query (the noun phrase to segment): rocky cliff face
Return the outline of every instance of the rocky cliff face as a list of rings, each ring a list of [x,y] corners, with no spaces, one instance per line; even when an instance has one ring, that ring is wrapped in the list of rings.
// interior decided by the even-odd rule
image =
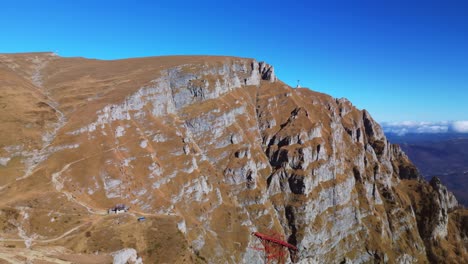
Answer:
[[[137,252],[144,262],[197,263],[263,263],[263,254],[256,249],[258,242],[250,232],[278,232],[300,250],[292,261],[303,263],[421,263],[449,258],[454,264],[467,261],[466,210],[458,208],[456,201],[437,180],[427,183],[420,178],[416,168],[398,146],[389,143],[378,125],[367,112],[358,110],[346,99],[338,99],[306,89],[293,89],[277,79],[272,66],[249,59],[222,57],[165,57],[110,61],[100,61],[61,57],[45,54],[1,55],[0,62],[2,95],[0,102],[5,112],[1,114],[0,181],[0,227],[5,259],[16,257],[7,248],[24,248],[24,256],[32,259],[40,253],[51,260],[60,253],[44,253],[41,248],[53,248],[77,263],[89,254],[110,258],[120,252]],[[105,215],[106,210],[119,202],[131,207],[129,213],[121,215]],[[143,223],[135,220],[141,215],[147,218]]]

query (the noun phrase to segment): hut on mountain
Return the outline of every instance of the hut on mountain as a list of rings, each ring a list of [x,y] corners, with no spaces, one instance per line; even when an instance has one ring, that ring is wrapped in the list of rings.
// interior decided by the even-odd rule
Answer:
[[[113,207],[109,209],[108,210],[108,214],[116,214],[128,212],[129,208],[130,207],[128,207],[124,204],[118,204]]]

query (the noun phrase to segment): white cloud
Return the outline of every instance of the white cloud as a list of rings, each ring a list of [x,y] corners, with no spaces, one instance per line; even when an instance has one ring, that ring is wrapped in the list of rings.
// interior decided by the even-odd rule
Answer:
[[[462,133],[468,133],[468,121],[456,121],[451,124],[451,130],[455,132]]]
[[[404,121],[402,122],[383,122],[382,125],[383,128],[386,133],[394,133],[399,135],[403,135],[409,133],[445,133],[449,132],[462,133],[468,133],[468,121],[451,121],[429,122]]]

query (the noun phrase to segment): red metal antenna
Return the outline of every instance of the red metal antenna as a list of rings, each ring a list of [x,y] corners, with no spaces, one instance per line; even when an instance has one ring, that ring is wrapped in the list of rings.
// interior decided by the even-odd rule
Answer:
[[[280,234],[274,233],[270,235],[263,234],[258,232],[254,232],[251,234],[260,239],[260,240],[264,248],[253,248],[265,252],[265,263],[272,263],[283,264],[285,263],[287,255],[287,251],[290,250],[293,256],[298,250],[296,247],[286,242]]]

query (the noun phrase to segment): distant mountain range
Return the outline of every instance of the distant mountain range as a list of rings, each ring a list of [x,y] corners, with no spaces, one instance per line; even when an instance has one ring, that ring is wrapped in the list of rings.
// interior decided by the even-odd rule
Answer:
[[[468,206],[468,173],[468,134],[454,133],[414,133],[402,135],[398,135],[393,133],[386,133],[390,142],[400,144],[402,148],[418,168],[423,176],[428,179],[434,176],[439,177],[444,184],[454,193],[459,202],[465,206]]]

